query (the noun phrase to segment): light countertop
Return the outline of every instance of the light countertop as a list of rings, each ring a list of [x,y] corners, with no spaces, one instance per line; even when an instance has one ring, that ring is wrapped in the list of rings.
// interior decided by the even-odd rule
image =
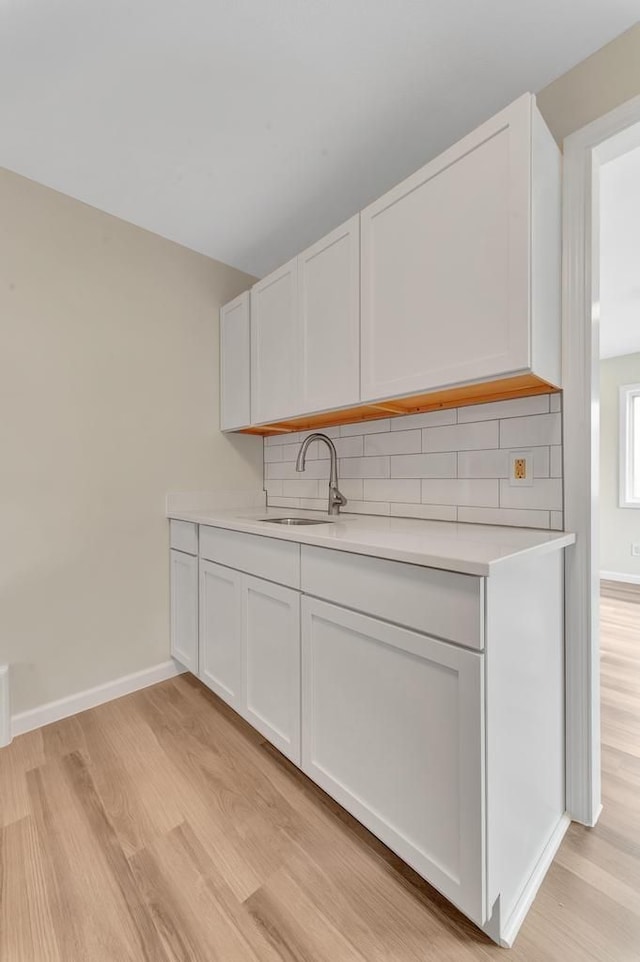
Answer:
[[[480,576],[488,576],[499,565],[519,555],[559,550],[574,543],[576,537],[572,533],[520,528],[343,513],[331,520],[320,512],[291,509],[239,508],[188,510],[171,509],[166,512],[170,518],[311,545]],[[290,527],[270,524],[266,519],[279,517],[304,517],[328,520],[327,524]]]

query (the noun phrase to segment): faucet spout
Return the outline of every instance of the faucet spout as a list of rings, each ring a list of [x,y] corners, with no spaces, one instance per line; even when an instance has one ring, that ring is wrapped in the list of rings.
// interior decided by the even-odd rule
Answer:
[[[347,504],[347,499],[340,491],[338,487],[337,454],[335,446],[327,435],[320,433],[313,433],[304,440],[299,451],[296,463],[296,471],[301,472],[305,471],[306,457],[309,446],[314,440],[323,441],[329,447],[330,461],[329,493],[328,500],[328,515],[338,515],[341,507]]]

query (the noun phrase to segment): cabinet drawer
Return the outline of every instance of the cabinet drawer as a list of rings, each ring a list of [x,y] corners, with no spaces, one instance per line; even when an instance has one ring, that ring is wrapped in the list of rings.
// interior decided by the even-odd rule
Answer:
[[[170,547],[188,554],[198,555],[198,526],[194,523],[182,521],[170,520]]]
[[[200,526],[200,554],[202,558],[284,585],[296,588],[300,588],[300,546],[295,543],[208,526]]]
[[[478,577],[315,547],[303,545],[301,556],[301,585],[304,592],[437,637],[447,639],[470,648],[479,649],[484,648],[484,582]]]

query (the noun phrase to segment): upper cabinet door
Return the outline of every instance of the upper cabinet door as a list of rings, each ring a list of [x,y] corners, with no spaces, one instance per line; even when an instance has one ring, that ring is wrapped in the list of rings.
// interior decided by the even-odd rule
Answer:
[[[221,308],[220,313],[220,422],[221,430],[234,430],[251,425],[250,394],[250,293],[247,291]]]
[[[360,401],[360,217],[356,215],[299,256],[299,313],[300,335],[301,414],[344,406]]]
[[[362,401],[429,391],[438,387],[479,380],[530,369],[531,137],[533,98],[527,94],[364,210],[361,215],[362,270],[361,275]]]
[[[252,392],[251,403],[252,423],[258,424],[294,416],[300,412],[299,371],[299,326],[297,306],[297,284],[298,262],[295,258],[257,283],[251,290],[251,376]]]

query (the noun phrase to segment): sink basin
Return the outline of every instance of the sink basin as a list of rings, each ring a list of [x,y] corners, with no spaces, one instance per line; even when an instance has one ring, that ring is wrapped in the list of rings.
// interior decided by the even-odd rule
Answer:
[[[333,522],[328,518],[323,520],[294,517],[286,517],[282,518],[264,518],[259,520],[270,523],[290,526],[305,525],[311,525],[331,523]]]

